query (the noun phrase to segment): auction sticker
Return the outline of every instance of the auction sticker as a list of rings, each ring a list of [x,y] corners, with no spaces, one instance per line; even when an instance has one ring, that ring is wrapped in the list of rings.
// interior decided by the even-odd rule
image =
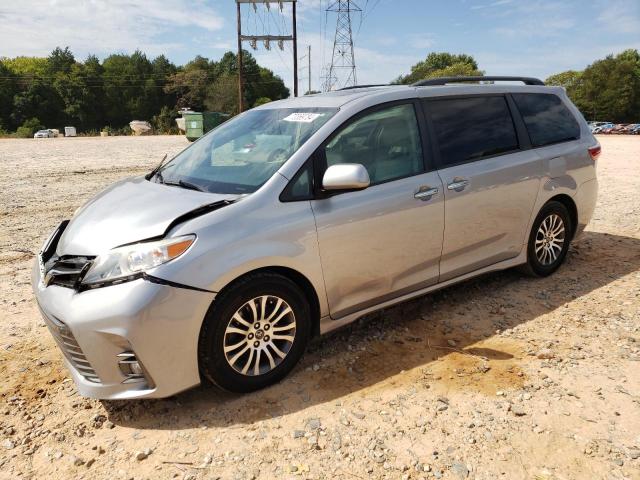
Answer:
[[[293,113],[283,119],[284,121],[295,122],[310,123],[319,117],[325,115],[321,113],[312,113],[296,112],[298,113]]]

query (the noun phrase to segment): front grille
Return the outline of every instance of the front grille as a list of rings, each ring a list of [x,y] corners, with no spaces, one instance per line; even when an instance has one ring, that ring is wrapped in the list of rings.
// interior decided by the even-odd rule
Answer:
[[[71,365],[87,380],[94,383],[101,383],[100,379],[91,365],[85,356],[83,352],[69,328],[63,322],[51,315],[48,315],[41,309],[42,316],[54,339]]]
[[[82,256],[71,256],[67,255],[59,257],[55,255],[45,263],[44,268],[45,276],[44,281],[45,285],[57,285],[69,288],[76,288],[94,257]]]

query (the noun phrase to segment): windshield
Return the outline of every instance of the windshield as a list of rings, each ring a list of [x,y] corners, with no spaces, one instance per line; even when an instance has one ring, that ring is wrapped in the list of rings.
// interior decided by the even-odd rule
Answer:
[[[165,165],[152,177],[153,181],[216,193],[242,194],[254,192],[268,180],[337,110],[330,108],[284,108],[280,109],[262,109],[248,111],[226,122],[200,139]]]

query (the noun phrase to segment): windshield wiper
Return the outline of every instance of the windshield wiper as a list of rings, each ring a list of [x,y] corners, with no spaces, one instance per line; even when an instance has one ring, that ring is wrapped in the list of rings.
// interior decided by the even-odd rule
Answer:
[[[162,159],[159,163],[146,177],[147,180],[151,179],[155,174],[160,172],[160,170],[164,164],[167,157],[167,154],[165,154]]]
[[[177,180],[179,181],[175,182],[162,181],[163,184],[171,186],[177,186],[182,188],[204,192],[205,190],[201,187],[195,184],[182,180]]]

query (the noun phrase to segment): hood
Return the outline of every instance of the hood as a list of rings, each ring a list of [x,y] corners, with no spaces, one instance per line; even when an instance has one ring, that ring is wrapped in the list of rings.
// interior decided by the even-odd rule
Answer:
[[[55,252],[59,255],[97,255],[115,247],[155,237],[162,236],[175,219],[200,208],[203,213],[207,213],[205,206],[226,200],[236,200],[240,195],[205,193],[147,181],[144,177],[137,177],[118,182],[96,196],[76,212],[60,239]]]

